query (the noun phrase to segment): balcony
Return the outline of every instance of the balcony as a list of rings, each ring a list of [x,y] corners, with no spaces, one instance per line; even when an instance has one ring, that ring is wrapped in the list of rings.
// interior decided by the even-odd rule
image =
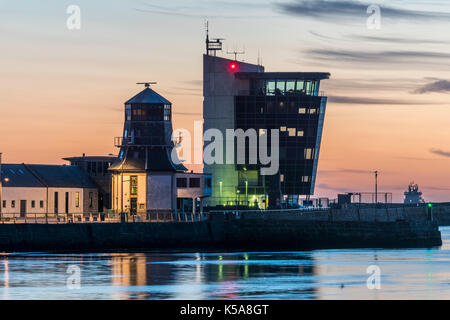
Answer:
[[[143,137],[115,137],[114,140],[114,146],[118,148],[125,147],[125,146],[144,147],[171,147],[174,145],[171,143],[167,143],[163,137],[150,136],[147,136]]]

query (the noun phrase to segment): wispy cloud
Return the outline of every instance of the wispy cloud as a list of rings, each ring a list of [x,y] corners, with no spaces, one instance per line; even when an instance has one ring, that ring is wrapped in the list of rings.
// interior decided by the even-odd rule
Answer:
[[[336,61],[337,58],[340,61],[353,62],[392,63],[426,62],[426,59],[430,59],[439,60],[441,63],[446,60],[450,60],[450,53],[441,52],[419,51],[408,51],[404,50],[394,51],[374,51],[354,50],[352,51],[335,49],[337,50],[325,49],[312,49],[306,51],[309,55],[325,60]]]
[[[347,35],[348,39],[360,41],[375,42],[380,42],[398,44],[416,44],[420,43],[421,44],[444,44],[448,42],[437,40],[419,38],[417,39],[402,37],[382,37],[378,36],[356,35]]]
[[[364,19],[367,17],[367,9],[372,3],[359,1],[343,0],[330,1],[328,0],[299,0],[289,2],[276,4],[276,8],[281,12],[285,14],[299,17],[320,18],[326,19],[330,22],[335,22],[350,18],[360,17]],[[383,5],[381,7],[383,18],[394,19],[402,19],[419,21],[440,20],[449,19],[450,13],[446,12],[423,11],[415,10],[411,10]]]
[[[323,174],[340,174],[344,173],[353,174],[373,174],[374,172],[374,170],[367,170],[355,169],[351,169],[341,168],[343,169],[327,170],[321,170],[320,173]]]
[[[411,100],[397,100],[387,99],[379,98],[381,99],[373,98],[361,97],[339,96],[329,96],[328,99],[329,103],[340,104],[346,104],[369,105],[424,105],[435,104],[437,103],[432,103],[423,101]]]
[[[160,15],[173,16],[192,18],[216,18],[239,19],[257,19],[274,17],[271,15],[267,15],[269,6],[256,3],[229,2],[223,1],[201,1],[177,3],[172,4],[172,1],[163,3],[161,5],[157,5],[144,1],[140,1],[140,5],[134,10],[141,12]],[[235,13],[244,11],[247,13],[240,15]],[[247,14],[250,9],[253,14]],[[170,6],[166,4],[170,2]]]
[[[310,29],[309,33],[315,37],[322,40],[329,41],[329,40],[336,41],[340,41],[353,42],[358,41],[358,43],[362,41],[369,42],[385,43],[400,44],[418,44],[416,43],[425,44],[447,44],[448,42],[446,41],[431,39],[420,38],[414,39],[410,37],[403,37],[398,35],[384,36],[363,35],[353,34],[348,34],[337,36],[332,36],[320,33]]]
[[[438,80],[431,83],[425,85],[415,90],[414,93],[420,94],[431,93],[450,93],[450,81],[446,80]]]
[[[450,151],[446,151],[439,149],[430,149],[430,152],[437,155],[450,158]]]

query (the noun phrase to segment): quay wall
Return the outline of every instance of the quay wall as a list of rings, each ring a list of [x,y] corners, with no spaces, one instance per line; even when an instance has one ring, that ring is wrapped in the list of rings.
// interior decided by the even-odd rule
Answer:
[[[320,248],[352,248],[429,247],[442,245],[441,236],[436,221],[399,219],[393,222],[386,214],[383,222],[379,215],[376,221],[362,220],[349,220],[355,213],[351,210],[339,216],[337,212],[311,212],[307,214],[279,213],[255,214],[247,213],[211,213],[208,220],[196,222],[116,223],[35,224],[0,224],[0,251],[87,251],[133,249],[197,249],[202,250],[227,249],[231,250],[272,249],[292,249],[296,250]]]

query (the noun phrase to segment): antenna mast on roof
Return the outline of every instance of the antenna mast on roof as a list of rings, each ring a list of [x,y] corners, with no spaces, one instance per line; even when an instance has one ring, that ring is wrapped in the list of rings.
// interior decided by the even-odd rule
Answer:
[[[210,40],[209,37],[209,21],[206,20],[205,26],[206,28],[206,53],[208,56],[212,55],[216,56],[216,52],[218,51],[222,51],[222,41],[226,39],[222,38],[215,38]]]
[[[237,61],[237,55],[239,54],[243,54],[241,55],[245,54],[245,46],[242,51],[237,51],[236,47],[234,51],[228,51],[227,49],[227,54],[234,54],[234,60]]]
[[[135,84],[139,85],[145,85],[145,88],[149,88],[151,86],[149,85],[157,84],[157,82],[142,82],[138,83]]]

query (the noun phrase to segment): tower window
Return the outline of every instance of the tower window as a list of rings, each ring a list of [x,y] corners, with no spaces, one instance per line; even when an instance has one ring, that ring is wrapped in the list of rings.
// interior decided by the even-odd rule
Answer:
[[[187,178],[177,178],[177,187],[180,188],[187,188]]]
[[[126,105],[126,119],[127,121],[131,121],[131,105]]]
[[[200,186],[200,178],[190,178],[189,181],[189,187],[192,188],[199,188]]]
[[[75,195],[75,207],[78,208],[79,208],[80,204],[80,192],[76,192]]]
[[[137,195],[138,185],[138,181],[137,176],[131,176],[130,181],[130,194],[133,195]]]

